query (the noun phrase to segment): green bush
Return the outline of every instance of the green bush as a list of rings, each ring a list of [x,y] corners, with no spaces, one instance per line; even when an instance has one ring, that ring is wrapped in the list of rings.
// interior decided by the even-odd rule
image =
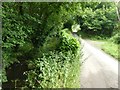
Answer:
[[[118,33],[114,35],[110,40],[111,40],[115,43],[120,44],[120,33]]]
[[[82,32],[90,34],[92,36],[98,35],[99,36],[104,35],[104,37],[110,37],[114,31],[115,28],[117,23],[117,19],[116,8],[115,4],[112,2],[92,2],[90,3],[86,2],[82,2],[83,7],[81,8],[83,8],[81,12],[79,14],[77,18],[78,20],[79,25],[80,23],[80,27]]]
[[[80,47],[79,42],[78,40],[77,42],[77,39],[73,37],[71,33],[67,31],[70,31],[68,29],[64,29],[62,30],[57,33],[52,34],[47,37],[45,43],[44,43],[42,48],[44,53],[50,51],[58,50],[59,51],[64,52],[62,51],[66,52],[70,51],[74,53],[78,51],[76,50]]]
[[[71,82],[73,82],[75,78],[74,78],[77,72],[71,73],[71,72],[75,71],[72,69],[75,63],[77,63],[79,66],[78,62],[79,64],[79,58],[78,56],[76,57],[72,54],[69,52],[65,55],[64,53],[60,52],[49,52],[49,54],[43,54],[43,57],[41,58],[39,58],[31,62],[34,67],[34,69],[30,71],[26,72],[26,73],[28,76],[27,82],[29,86],[29,87],[34,88],[58,88],[69,87],[68,83]],[[73,78],[68,78],[71,77]]]
[[[65,52],[70,51],[74,52],[73,53],[77,52],[77,50],[80,46],[79,43],[80,42],[75,39],[77,38],[75,38],[70,34],[69,34],[64,30],[63,29],[60,33],[60,50]]]
[[[73,77],[75,76],[73,72],[73,71],[77,71],[70,65],[76,66],[79,65],[79,59],[78,55],[80,55],[79,52],[79,42],[65,31],[58,33],[63,27],[63,25],[66,21],[68,24],[64,25],[70,29],[73,22],[73,18],[70,24],[68,20],[74,16],[73,11],[74,10],[75,12],[75,5],[77,4],[61,3],[30,3],[3,3],[2,6],[2,20],[3,18],[2,25],[3,31],[2,35],[2,39],[3,61],[3,74],[2,72],[3,77],[2,79],[3,85],[12,87],[11,84],[12,84],[17,81],[21,81],[17,83],[15,83],[17,87],[18,85],[17,84],[19,84],[23,82],[20,77],[19,79],[18,77],[13,79],[9,78],[8,82],[7,80],[9,76],[14,76],[14,74],[20,75],[22,77],[25,70],[28,77],[26,84],[29,87],[63,87],[68,86],[68,81],[72,81],[68,79],[69,75],[73,75],[69,77]],[[66,74],[68,73],[70,69],[72,74]],[[21,70],[20,72],[18,69],[19,67]],[[40,83],[36,81],[39,79]],[[51,33],[55,35],[50,35],[50,33]],[[22,68],[25,67],[22,71],[21,67]],[[54,34],[54,32],[57,33],[58,34]],[[11,72],[10,74],[7,72]],[[77,65],[74,64],[77,63]],[[24,84],[21,85],[24,86]],[[28,69],[29,66],[29,71]],[[17,70],[18,72],[15,71]]]
[[[45,42],[43,45],[42,49],[44,53],[49,52],[47,51],[52,51],[56,50],[59,46],[60,42],[60,39],[57,34],[59,34],[55,32],[51,32],[49,36],[46,37]],[[40,49],[41,49],[41,48],[40,47]]]
[[[46,41],[42,48],[45,50],[47,50],[47,52],[43,51],[43,53],[40,51],[42,55],[42,57],[38,57],[38,58],[33,60],[29,62],[28,61],[28,66],[31,70],[32,67],[32,70],[28,71],[26,71],[26,75],[28,75],[27,81],[26,85],[29,87],[34,88],[60,88],[69,87],[73,87],[75,83],[75,78],[78,74],[80,70],[80,45],[78,41],[71,35],[67,33],[64,30],[60,32],[59,35],[54,35],[46,39]],[[55,46],[57,45],[57,49],[51,51],[50,49],[51,47],[52,46],[48,44],[51,43],[53,42],[53,44],[51,45]],[[58,42],[53,40],[57,37],[58,38]]]

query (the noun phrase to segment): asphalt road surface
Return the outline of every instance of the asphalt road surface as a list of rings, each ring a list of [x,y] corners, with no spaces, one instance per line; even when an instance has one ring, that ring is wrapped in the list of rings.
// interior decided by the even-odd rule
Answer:
[[[81,67],[81,74],[80,78],[81,88],[118,88],[118,61],[113,58],[107,54],[105,53],[101,50],[95,47],[85,40],[81,39],[81,44],[82,42],[83,47],[82,51],[84,54],[82,58],[82,61],[83,63]]]

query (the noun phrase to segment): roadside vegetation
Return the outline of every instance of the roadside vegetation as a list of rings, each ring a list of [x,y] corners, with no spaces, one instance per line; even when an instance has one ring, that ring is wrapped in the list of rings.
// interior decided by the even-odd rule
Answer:
[[[2,26],[3,30],[2,39],[3,47],[2,45],[3,55],[2,53],[3,58],[2,79],[2,83],[3,88],[16,88],[20,87],[21,89],[24,88],[32,89],[33,88],[61,88],[80,87],[79,80],[79,78],[77,78],[80,74],[80,60],[81,54],[80,50],[81,46],[79,40],[76,38],[72,36],[72,31],[70,27],[74,24],[75,20],[72,18],[75,16],[76,8],[80,5],[82,4],[78,3],[52,3],[48,2],[44,3],[26,3],[28,2],[22,3],[15,3],[17,2],[12,3],[4,2],[2,5],[2,20],[3,25]],[[70,20],[72,20],[72,23],[68,26],[66,23]]]
[[[120,60],[119,51],[118,44],[114,43],[113,42],[104,40],[102,45],[101,46],[102,51],[103,50],[110,55],[118,60]]]
[[[116,52],[117,45],[113,44],[112,42],[119,44],[120,37],[117,35],[119,30],[118,26],[119,26],[116,13],[116,6],[114,2],[78,2],[80,3],[64,2],[57,3],[49,2],[30,2],[32,3],[24,2],[3,2],[2,5],[2,57],[3,61],[2,76],[2,84],[3,88],[27,88],[30,90],[34,88],[72,88],[80,87],[80,70],[81,50],[81,46],[80,42],[78,38],[73,37],[73,33],[77,32],[77,34],[83,38],[91,38],[103,40],[111,37],[111,42],[105,43],[104,50],[110,53]],[[115,45],[115,49],[111,48],[111,44]],[[112,55],[116,57],[117,55],[115,54]]]
[[[117,14],[120,14],[118,11],[120,7],[120,5],[119,3],[116,7],[116,4],[112,2],[113,3],[107,2],[104,2],[100,3],[90,3],[86,3],[86,8],[84,10],[84,12],[80,12],[83,14],[81,14],[77,17],[78,19],[78,23],[80,23],[80,27],[81,29],[78,33],[79,36],[85,39],[89,39],[94,41],[103,42],[102,46],[101,44],[100,47],[100,48],[118,60],[120,60],[119,50],[120,38],[120,30],[119,15]],[[89,8],[87,8],[88,7],[89,5]]]
[[[87,40],[88,39],[93,40],[91,41],[95,42],[96,45],[94,46],[96,46],[104,51],[108,54],[115,58],[115,59],[120,60],[120,55],[119,54],[120,52],[119,51],[120,45],[119,41],[120,39],[118,35],[119,34],[116,34],[110,37],[111,38],[106,37],[94,36],[94,37],[90,35],[87,35],[83,34],[82,37],[83,38]],[[99,44],[96,44],[97,43]]]

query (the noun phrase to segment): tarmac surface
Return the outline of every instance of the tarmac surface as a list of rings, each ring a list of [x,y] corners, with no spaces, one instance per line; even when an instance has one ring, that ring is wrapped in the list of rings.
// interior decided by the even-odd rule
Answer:
[[[86,40],[81,39],[81,43],[83,47],[82,51],[84,55],[83,55],[81,63],[82,61],[83,63],[81,67],[80,86],[81,85],[80,87],[83,88],[118,88],[118,61],[116,60],[112,57],[104,52],[100,49],[96,47]]]

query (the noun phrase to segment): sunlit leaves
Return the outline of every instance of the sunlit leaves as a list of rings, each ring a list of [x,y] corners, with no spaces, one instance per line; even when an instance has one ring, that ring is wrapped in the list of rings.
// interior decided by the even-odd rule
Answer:
[[[87,32],[87,31],[96,34],[94,35],[98,35],[111,36],[112,35],[113,29],[115,29],[117,22],[117,16],[114,2],[94,2],[90,3],[84,2],[82,5],[82,10],[79,15],[80,16],[78,16],[81,28],[82,31],[85,32],[83,31]]]

